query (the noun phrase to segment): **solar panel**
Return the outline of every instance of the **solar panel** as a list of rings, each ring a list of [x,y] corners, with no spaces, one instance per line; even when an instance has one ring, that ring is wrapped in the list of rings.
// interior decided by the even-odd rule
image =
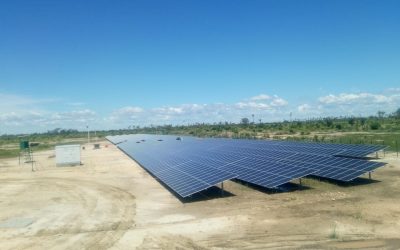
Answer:
[[[291,181],[291,180],[303,177],[314,173],[316,170],[294,166],[292,166],[285,164],[267,161],[256,159],[245,158],[244,160],[238,161],[222,166],[222,169],[229,171],[238,175],[238,179],[255,184],[269,188],[274,188]]]
[[[381,145],[355,145],[281,141],[273,140],[243,140],[233,139],[199,138],[187,136],[181,137],[177,140],[177,136],[165,135],[123,135],[106,137],[139,163],[147,170],[181,196],[185,197],[215,185],[220,182],[234,178],[269,188],[274,188],[298,178],[311,175],[343,181],[350,181],[365,173],[372,171],[386,164],[360,159],[347,158],[338,156],[363,157],[386,147]]]
[[[305,166],[318,171],[312,175],[343,181],[350,181],[361,175],[374,170],[385,165],[385,163],[345,158],[341,157],[329,156],[319,156],[303,154],[297,154],[284,159],[279,161],[279,162],[301,166]]]
[[[248,148],[252,149],[256,146],[258,148],[266,148],[270,150],[275,150],[285,152],[293,152],[306,153],[318,155],[331,155],[343,156],[364,157],[370,154],[383,149],[387,148],[387,146],[381,145],[357,145],[335,144],[321,143],[301,142],[283,141],[261,140],[255,140],[251,143],[245,141],[249,140],[242,140],[246,142],[243,142],[240,140],[233,140],[234,147]]]
[[[129,140],[128,142],[119,145],[119,148],[125,152],[140,164],[144,168],[174,191],[175,192],[182,197],[187,197],[224,181],[237,177],[236,175],[229,172],[227,172],[205,165],[200,164],[184,157],[178,157],[173,152],[177,150],[178,146],[172,151],[166,151],[165,146],[169,144],[156,143],[153,141],[139,145],[131,143],[136,140]],[[154,148],[160,149],[164,148],[164,150],[154,150]]]
[[[313,174],[321,177],[330,178],[343,181],[349,181],[363,174],[385,165],[384,163],[373,162],[369,161],[339,157],[333,156],[338,152],[334,149],[329,157],[327,148],[322,155],[315,155],[313,151],[304,150],[305,153],[290,152],[288,148],[274,147],[269,149],[254,147],[256,144],[251,145],[255,148],[250,148],[248,143],[245,147],[240,147],[240,145],[224,147],[216,150],[220,152],[230,153],[236,155],[246,156],[250,159],[247,164],[251,164],[252,158],[261,159],[270,162],[277,162],[297,165],[300,168],[300,163],[307,163],[301,165],[304,168],[318,171]],[[292,180],[296,177],[292,175]],[[344,171],[349,172],[345,175]],[[239,180],[241,177],[239,174]]]

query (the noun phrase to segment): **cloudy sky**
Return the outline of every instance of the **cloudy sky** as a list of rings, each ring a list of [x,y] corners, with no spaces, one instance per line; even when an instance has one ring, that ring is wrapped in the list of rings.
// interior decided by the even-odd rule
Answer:
[[[184,124],[202,122],[238,121],[254,114],[256,121],[279,121],[285,119],[301,119],[320,116],[369,115],[381,110],[390,113],[400,107],[400,5],[400,1],[315,1],[309,0],[297,1],[227,1],[17,1],[1,2],[0,18],[0,134],[11,133],[40,132],[59,127],[84,130],[88,124],[92,129],[125,128],[132,125],[169,124]]]

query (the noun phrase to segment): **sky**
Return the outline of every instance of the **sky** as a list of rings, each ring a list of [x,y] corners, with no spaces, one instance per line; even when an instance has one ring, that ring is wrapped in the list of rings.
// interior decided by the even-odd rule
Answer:
[[[0,1],[0,134],[43,132],[56,128],[69,128],[85,130],[88,125],[92,130],[125,128],[136,126],[171,124],[178,125],[202,122],[238,122],[244,117],[264,122],[332,116],[349,116],[372,115],[381,110],[388,114],[400,108],[400,1],[302,0],[241,0],[193,0],[171,1],[163,0],[121,1],[88,0],[30,1]]]

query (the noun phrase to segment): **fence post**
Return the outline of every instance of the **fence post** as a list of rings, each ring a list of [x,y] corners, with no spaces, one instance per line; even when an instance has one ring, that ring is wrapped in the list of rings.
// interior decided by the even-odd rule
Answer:
[[[384,156],[385,158],[385,151],[387,150],[383,149]],[[385,141],[383,139],[383,145],[385,145]]]

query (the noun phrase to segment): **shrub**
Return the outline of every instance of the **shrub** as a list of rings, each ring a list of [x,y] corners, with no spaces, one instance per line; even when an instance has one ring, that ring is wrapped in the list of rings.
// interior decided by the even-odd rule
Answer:
[[[370,128],[373,130],[376,130],[380,128],[380,123],[376,121],[375,121],[370,124]]]

